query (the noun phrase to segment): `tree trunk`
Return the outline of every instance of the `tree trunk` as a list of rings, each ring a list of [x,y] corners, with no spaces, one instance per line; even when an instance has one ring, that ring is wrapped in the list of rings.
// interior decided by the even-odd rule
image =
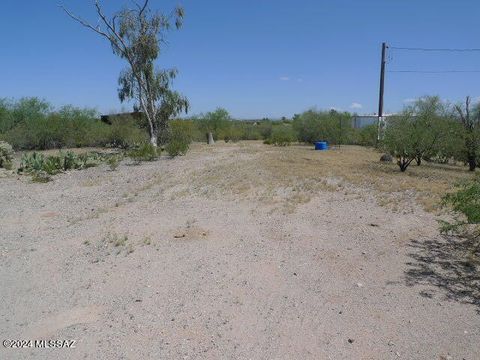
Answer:
[[[400,168],[401,172],[405,172],[408,167],[413,160],[414,159],[403,158],[399,158],[397,162],[397,163]]]
[[[476,165],[476,158],[474,157],[469,157],[468,161],[469,167],[469,171],[475,171],[476,167],[477,163]]]
[[[422,162],[422,158],[421,157],[417,157],[416,160],[417,166],[420,166]]]
[[[214,140],[213,135],[210,131],[207,135],[207,141],[209,145],[213,145],[215,143]]]
[[[150,143],[155,147],[159,146],[158,145],[157,135],[156,134],[152,134],[150,137]]]

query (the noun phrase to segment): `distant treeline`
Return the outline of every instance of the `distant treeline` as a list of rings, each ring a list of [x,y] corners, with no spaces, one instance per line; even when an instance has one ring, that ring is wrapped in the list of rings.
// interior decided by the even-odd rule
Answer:
[[[9,143],[17,150],[42,150],[56,148],[95,147],[114,147],[127,148],[147,142],[148,138],[145,124],[132,117],[109,118],[110,124],[100,121],[100,115],[96,110],[68,105],[56,109],[50,103],[38,98],[23,98],[18,100],[0,99],[0,139]],[[233,119],[225,109],[219,108],[214,111],[184,119],[171,121],[169,130],[160,135],[159,144],[166,144],[172,133],[182,133],[188,141],[205,141],[207,132],[211,132],[216,140],[232,141],[247,140],[263,140],[268,143],[284,144],[297,141],[309,143],[323,139],[333,144],[349,144],[374,145],[376,137],[376,126],[371,126],[356,130],[352,127],[351,114],[332,111],[319,111],[309,110],[290,119],[274,120],[264,119],[257,121],[243,121]]]

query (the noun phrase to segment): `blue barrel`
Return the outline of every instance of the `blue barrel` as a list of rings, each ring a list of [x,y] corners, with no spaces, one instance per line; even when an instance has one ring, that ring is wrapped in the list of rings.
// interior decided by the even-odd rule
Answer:
[[[320,142],[315,142],[315,150],[319,150],[323,151],[328,150],[328,143],[325,141],[318,141]]]

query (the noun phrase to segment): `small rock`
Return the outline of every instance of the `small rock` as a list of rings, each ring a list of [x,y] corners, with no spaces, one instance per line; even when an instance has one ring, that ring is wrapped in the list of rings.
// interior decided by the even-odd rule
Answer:
[[[380,159],[381,162],[392,162],[393,159],[391,155],[389,154],[383,154]]]
[[[354,341],[354,339],[348,339],[348,343],[352,344]]]

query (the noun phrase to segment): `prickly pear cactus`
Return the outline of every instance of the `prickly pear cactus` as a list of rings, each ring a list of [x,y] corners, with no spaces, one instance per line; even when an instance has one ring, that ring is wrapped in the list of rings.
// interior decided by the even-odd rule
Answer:
[[[12,165],[13,157],[14,153],[13,149],[9,143],[2,141],[0,141],[0,168],[2,168],[11,169]]]

